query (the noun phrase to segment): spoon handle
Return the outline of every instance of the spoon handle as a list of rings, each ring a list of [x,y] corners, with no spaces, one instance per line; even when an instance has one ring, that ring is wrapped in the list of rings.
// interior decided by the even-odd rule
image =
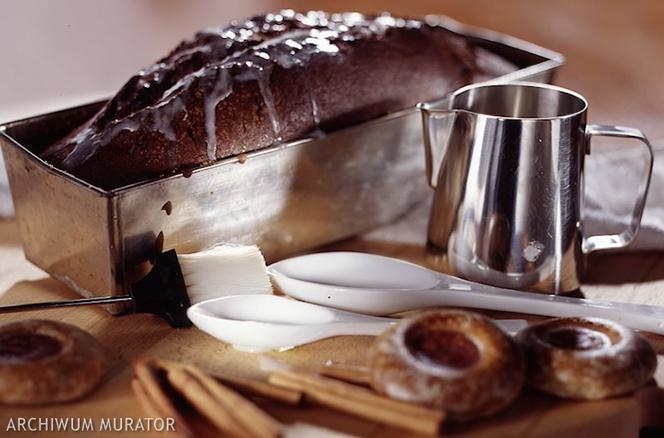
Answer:
[[[349,322],[337,324],[333,329],[331,326],[328,335],[379,335],[391,326],[399,321],[398,319],[380,318],[386,320],[383,322],[376,321],[366,322]],[[513,319],[495,320],[492,321],[508,334],[514,335],[520,330],[527,326],[527,322],[522,319]]]
[[[554,317],[588,316],[610,319],[637,330],[642,330],[658,334],[664,334],[664,308],[656,306],[577,298],[518,291],[474,283],[457,281],[451,283],[449,278],[444,277],[440,288],[430,290],[430,294],[437,296],[437,300],[442,304],[453,306],[468,307],[515,312]]]
[[[396,319],[391,322],[358,322],[340,323],[333,325],[329,325],[320,332],[324,333],[324,337],[338,336],[343,335],[366,335],[377,336],[384,332],[391,326],[396,323]]]

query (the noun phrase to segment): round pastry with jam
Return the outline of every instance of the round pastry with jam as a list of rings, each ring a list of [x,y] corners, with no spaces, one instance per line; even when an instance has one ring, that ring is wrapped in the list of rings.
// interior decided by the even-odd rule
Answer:
[[[0,403],[23,404],[36,404],[62,402],[79,398],[93,390],[101,380],[104,368],[104,354],[101,346],[90,334],[74,326],[54,321],[42,320],[24,320],[0,325]]]
[[[413,317],[406,318],[376,339],[370,350],[371,385],[374,389],[392,398],[445,410],[451,420],[462,421],[489,416],[505,408],[519,395],[525,380],[525,367],[522,355],[513,339],[487,318],[479,314],[460,310],[435,310],[421,313]]]
[[[656,354],[649,342],[639,334],[628,328],[612,321],[596,318],[561,318],[548,320],[524,329],[516,336],[524,351],[527,363],[527,381],[530,386],[543,392],[563,398],[586,400],[602,399],[627,393],[641,386],[651,379],[657,366]]]

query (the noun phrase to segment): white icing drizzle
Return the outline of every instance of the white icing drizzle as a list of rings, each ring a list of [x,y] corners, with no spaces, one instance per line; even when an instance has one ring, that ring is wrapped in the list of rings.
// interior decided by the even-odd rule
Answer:
[[[77,134],[74,140],[75,146],[71,153],[67,156],[63,162],[64,165],[74,167],[79,165],[87,160],[95,153],[97,149],[106,145],[119,134],[123,131],[128,131],[133,132],[140,128],[140,123],[130,118],[126,118],[118,121],[114,121],[101,132],[96,132],[89,126]]]
[[[147,76],[152,74],[159,75],[159,72],[168,68],[183,60],[184,58],[191,57],[197,54],[204,53],[211,53],[212,49],[210,45],[201,45],[180,51],[168,62],[160,62],[143,69],[138,72],[138,76]],[[153,79],[158,80],[158,76]]]
[[[318,128],[320,124],[320,117],[319,113],[318,104],[313,93],[310,88],[310,91],[309,93],[312,110],[312,116],[314,123],[315,127]]]
[[[319,111],[318,104],[315,97],[313,88],[310,83],[309,79],[307,75],[304,76],[305,85],[309,98],[311,107],[312,115],[312,119],[314,123],[314,132],[319,130],[319,126],[321,121]]]
[[[256,80],[263,100],[276,143],[282,142],[281,127],[273,95],[270,86],[270,79],[273,62],[284,68],[291,68],[305,62],[316,53],[337,53],[339,49],[330,40],[339,36],[336,31],[321,31],[317,29],[299,29],[294,31],[288,32],[242,51],[226,59],[217,69],[224,72],[223,78],[218,78],[213,90],[205,99],[204,108],[208,158],[212,160],[216,159],[216,129],[214,109],[218,103],[231,93],[233,80],[240,81]],[[164,97],[171,96],[185,89],[196,79],[209,75],[210,67],[206,67],[182,79],[164,93]],[[310,93],[314,123],[317,127],[320,122],[318,110],[318,106],[312,93]],[[240,71],[231,79],[227,72],[234,68]]]
[[[278,119],[273,95],[270,86],[270,75],[258,74],[257,79],[260,91],[264,101],[271,124],[276,143],[280,143],[282,141],[280,124]]]
[[[205,127],[207,138],[207,158],[212,161],[216,160],[217,145],[216,130],[216,106],[232,92],[232,81],[229,72],[223,68],[218,68],[213,90],[205,96],[204,103]]]
[[[244,64],[245,70],[241,73],[235,76],[235,80],[242,81],[256,80],[259,90],[263,99],[276,143],[281,142],[281,129],[272,92],[270,86],[271,67],[264,68],[249,61]]]
[[[184,109],[184,104],[181,99],[176,98],[165,102],[162,104],[155,107],[161,109],[158,111],[153,111],[154,117],[152,123],[152,128],[163,134],[166,139],[170,141],[176,141],[177,139],[173,123],[177,114]]]

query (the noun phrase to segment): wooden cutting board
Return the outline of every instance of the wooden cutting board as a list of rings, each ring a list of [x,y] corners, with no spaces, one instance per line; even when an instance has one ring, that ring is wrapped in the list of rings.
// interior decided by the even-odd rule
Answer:
[[[92,333],[104,346],[108,354],[108,370],[101,387],[89,397],[77,402],[50,406],[30,407],[0,406],[0,435],[5,432],[9,420],[21,417],[93,417],[95,424],[103,417],[141,417],[145,415],[130,390],[131,362],[140,357],[158,357],[195,364],[214,373],[257,378],[262,376],[257,355],[239,352],[195,329],[173,329],[157,317],[146,315],[111,316],[102,309],[90,307],[34,312],[30,317],[47,318],[74,324]],[[652,387],[631,396],[593,403],[565,402],[527,391],[508,411],[493,418],[465,425],[448,427],[445,431],[449,436],[513,436],[536,437],[591,436],[634,437],[643,423],[652,424],[653,410],[664,405],[664,397],[660,388]],[[364,364],[367,349],[372,341],[371,337],[359,336],[330,339],[282,353],[271,353],[266,356],[303,369],[316,370],[329,359],[352,364]],[[405,436],[403,431],[382,426],[322,408],[311,407],[295,408],[266,404],[265,408],[281,421],[288,423],[296,421],[311,423],[353,435],[382,437]],[[42,275],[42,278],[14,283],[0,298],[0,304],[76,298],[76,294],[55,280]],[[0,275],[1,281],[37,276],[38,272],[22,258],[14,222],[0,222],[0,256],[6,269]],[[379,240],[353,240],[336,246],[343,249],[354,248],[401,256],[417,262],[424,249],[409,245],[380,243]],[[26,314],[0,315],[0,322],[26,318]],[[660,355],[660,371],[664,359]],[[153,434],[141,433],[145,437]]]

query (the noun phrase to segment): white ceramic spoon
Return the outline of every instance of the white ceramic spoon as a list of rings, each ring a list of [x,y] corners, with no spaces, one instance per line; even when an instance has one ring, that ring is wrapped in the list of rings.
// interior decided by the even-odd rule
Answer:
[[[398,320],[357,314],[277,296],[261,294],[262,295],[239,295],[217,298],[201,302],[188,308],[187,316],[198,328],[216,338],[233,345],[236,349],[253,352],[260,352],[270,350],[283,350],[330,337],[341,335],[378,335]],[[527,325],[525,320],[500,320],[495,322],[508,333],[514,333]]]
[[[430,270],[414,264],[392,258],[363,253],[345,252],[329,252],[300,256],[278,262],[268,267],[268,272],[273,280],[284,293],[300,300],[355,312],[376,315],[387,315],[403,311],[441,305],[517,312],[555,317],[584,316],[600,317],[613,320],[636,329],[664,335],[664,307],[585,299],[516,291],[475,283]]]

